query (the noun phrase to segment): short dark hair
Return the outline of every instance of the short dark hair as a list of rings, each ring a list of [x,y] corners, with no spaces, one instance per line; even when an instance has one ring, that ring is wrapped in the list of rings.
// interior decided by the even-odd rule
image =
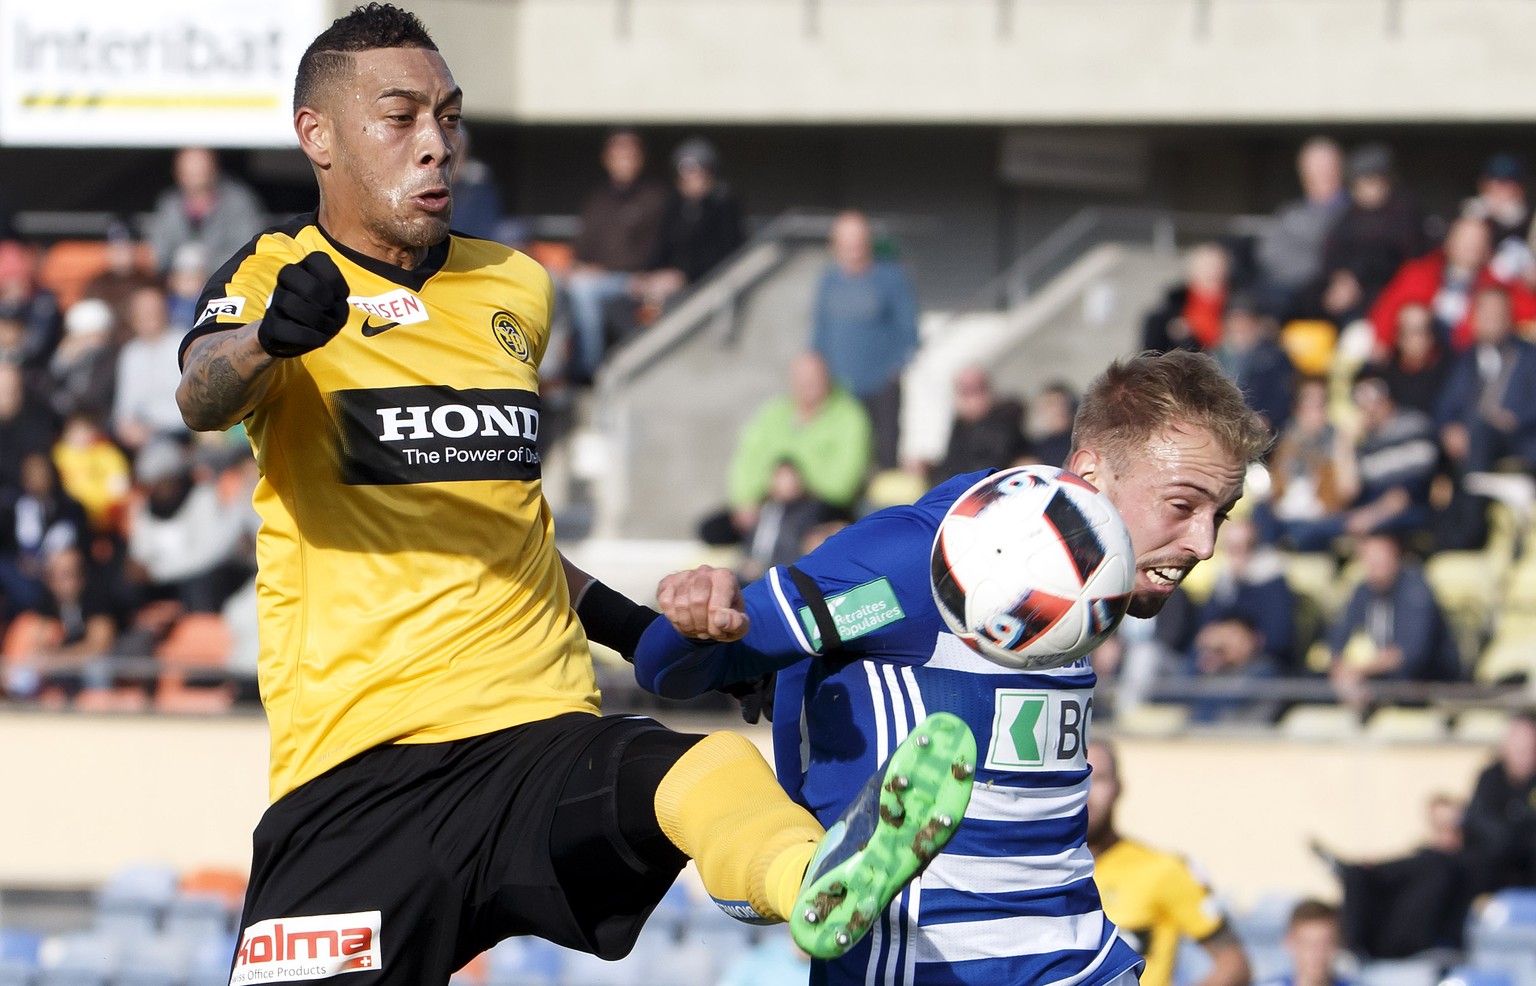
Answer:
[[[1294,928],[1303,923],[1325,920],[1337,924],[1340,919],[1339,910],[1335,906],[1316,899],[1304,899],[1295,905],[1290,915],[1288,923],[1288,928]]]
[[[1174,350],[1162,354],[1150,350],[1113,363],[1091,384],[1078,409],[1072,434],[1072,449],[1094,448],[1120,467],[1153,437],[1171,424],[1207,428],[1226,452],[1245,465],[1261,459],[1272,441],[1265,422],[1246,404],[1242,392],[1224,375],[1216,361],[1207,354]]]
[[[354,9],[334,22],[311,42],[300,60],[296,76],[293,101],[294,112],[306,105],[312,106],[321,90],[349,72],[352,66],[352,54],[366,50],[397,48],[419,48],[434,51],[438,50],[420,19],[414,14],[388,3],[370,2]]]

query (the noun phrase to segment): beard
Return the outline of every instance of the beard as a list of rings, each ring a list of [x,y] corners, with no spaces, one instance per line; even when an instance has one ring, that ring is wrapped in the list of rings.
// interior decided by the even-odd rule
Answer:
[[[435,215],[419,215],[407,217],[391,214],[373,218],[369,224],[371,231],[383,241],[405,249],[415,250],[428,248],[441,242],[449,235],[451,208],[443,213]]]

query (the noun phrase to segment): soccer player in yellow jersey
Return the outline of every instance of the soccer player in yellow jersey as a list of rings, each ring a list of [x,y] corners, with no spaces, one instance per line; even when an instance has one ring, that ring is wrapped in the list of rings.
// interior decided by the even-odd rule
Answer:
[[[1088,744],[1087,757],[1092,771],[1088,799],[1088,846],[1095,860],[1095,880],[1099,888],[1105,913],[1147,961],[1141,977],[1141,986],[1169,986],[1181,936],[1198,941],[1213,960],[1210,972],[1197,986],[1246,986],[1252,977],[1245,952],[1209,888],[1182,858],[1120,835],[1115,826],[1114,809],[1121,790],[1116,754],[1110,744],[1097,738]]]
[[[681,735],[639,716],[601,717],[588,638],[627,653],[656,614],[592,580],[560,557],[539,480],[537,365],[548,340],[550,278],[533,260],[501,245],[450,233],[451,185],[461,151],[460,90],[420,21],[392,5],[368,4],[339,19],[310,45],[297,69],[295,131],[318,180],[318,211],[262,233],[211,277],[183,350],[178,402],[191,428],[218,431],[243,420],[262,474],[253,499],[259,512],[260,689],[271,727],[271,805],[255,832],[253,865],[231,984],[308,980],[355,973],[357,986],[445,984],[454,970],[503,937],[528,933],[612,959],[623,955],[688,856],[695,859],[708,892],[737,917],[812,925],[845,950],[910,877],[875,867],[873,851],[828,839],[824,858],[846,856],[858,887],[804,879],[824,830],[786,797],[752,743],[737,734]],[[964,745],[953,730],[918,731],[884,768],[881,806],[934,831],[952,829],[971,793]],[[890,851],[894,836],[881,834],[867,845]]]

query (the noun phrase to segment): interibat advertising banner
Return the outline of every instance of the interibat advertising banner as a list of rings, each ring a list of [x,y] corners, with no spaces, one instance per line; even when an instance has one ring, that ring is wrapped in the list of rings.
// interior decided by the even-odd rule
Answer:
[[[166,146],[295,147],[290,100],[296,66],[307,44],[324,26],[324,0],[0,0],[0,144],[19,146]]]

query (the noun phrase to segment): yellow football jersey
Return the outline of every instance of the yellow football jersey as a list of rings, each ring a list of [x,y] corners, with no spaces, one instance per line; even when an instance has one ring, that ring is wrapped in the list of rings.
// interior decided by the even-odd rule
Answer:
[[[262,473],[253,500],[263,522],[258,536],[261,693],[271,727],[270,793],[274,799],[365,749],[389,742],[422,743],[459,739],[567,712],[598,713],[599,700],[587,641],[572,610],[540,481],[538,363],[547,341],[553,287],[547,274],[532,258],[492,242],[451,235],[410,272],[364,256],[330,240],[309,215],[262,234],[210,279],[191,337],[255,321],[263,315],[280,269],[315,250],[330,253],[349,285],[350,320],[326,346],[274,365],[269,389],[245,422]]]
[[[1123,837],[1095,858],[1095,877],[1106,916],[1116,925],[1124,938],[1146,958],[1146,966],[1140,978],[1142,986],[1169,986],[1181,935],[1203,942],[1225,926],[1225,917],[1210,890],[1180,857]]]

